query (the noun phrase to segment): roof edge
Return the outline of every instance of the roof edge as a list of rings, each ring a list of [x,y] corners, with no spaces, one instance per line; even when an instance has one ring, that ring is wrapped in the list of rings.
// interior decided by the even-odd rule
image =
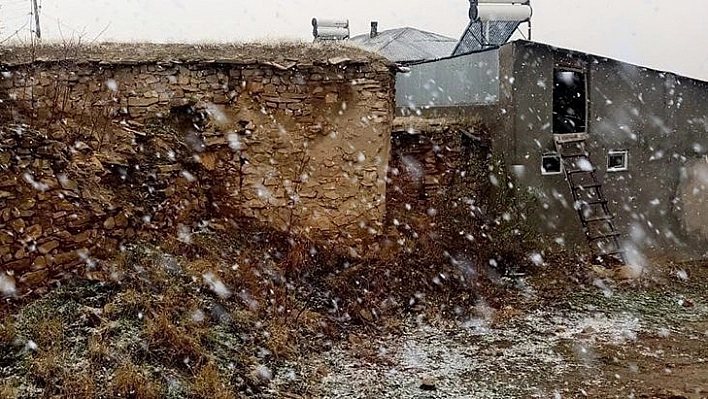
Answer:
[[[458,39],[444,35],[434,32],[421,29],[411,26],[406,26],[402,27],[394,28],[384,30],[378,32],[378,35],[397,30],[404,31],[409,29],[418,31],[423,33],[435,35],[443,38],[450,39],[450,41],[458,42]],[[352,37],[348,40],[353,40],[359,37],[369,37],[369,33],[363,33]]]
[[[118,65],[167,64],[231,64],[235,65],[258,64],[267,64],[279,69],[288,69],[313,65],[327,65],[382,64],[392,68],[395,64],[378,54],[348,43],[314,43],[294,42],[292,43],[224,43],[202,44],[180,43],[102,43],[67,47],[60,44],[46,44],[38,46],[0,46],[0,65],[7,67],[60,63]]]
[[[610,61],[645,69],[645,70],[660,73],[670,74],[683,79],[708,84],[708,80],[704,80],[684,75],[671,71],[658,69],[630,62],[607,56],[586,52],[580,50],[570,49],[546,43],[521,39],[508,42],[501,46],[502,47],[513,45],[519,45],[540,47],[544,47],[551,51],[560,51],[573,54],[588,56],[606,61]]]

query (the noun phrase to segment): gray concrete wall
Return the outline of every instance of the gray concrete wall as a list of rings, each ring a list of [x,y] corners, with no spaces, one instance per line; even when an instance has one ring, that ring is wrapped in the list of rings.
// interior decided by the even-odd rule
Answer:
[[[602,60],[592,64],[590,70],[590,112],[592,116],[590,150],[605,184],[604,191],[617,218],[618,228],[629,235],[628,240],[642,250],[657,253],[664,251],[681,253],[680,244],[673,239],[679,232],[676,215],[672,212],[672,202],[678,182],[680,164],[671,155],[682,152],[669,117],[671,110],[666,104],[668,75],[611,60]],[[610,150],[628,150],[628,170],[620,172],[607,172],[607,155]]]
[[[543,45],[539,47],[521,42],[517,42],[503,47],[513,49],[514,58],[508,61],[513,69],[513,81],[508,82],[514,92],[513,103],[509,108],[509,119],[514,121],[512,128],[499,132],[503,139],[513,143],[513,147],[504,146],[505,162],[510,173],[517,177],[517,198],[534,203],[535,211],[527,215],[547,239],[549,245],[559,245],[571,248],[586,248],[587,244],[581,229],[577,214],[573,207],[573,200],[564,175],[541,175],[542,157],[544,153],[554,151],[552,124],[553,90],[553,72],[555,61],[554,52]]]
[[[492,141],[493,150],[495,157],[501,159],[504,154],[509,155],[513,154],[516,146],[516,135],[509,135],[503,133],[515,131],[517,122],[513,116],[516,113],[519,102],[517,98],[515,67],[514,69],[515,48],[512,46],[506,46],[499,49],[500,65],[500,98],[498,106],[495,111],[495,119],[488,122],[493,133]]]
[[[498,100],[493,104],[467,104],[463,101],[452,101],[446,104],[433,101],[415,112],[424,117],[463,119],[480,118],[492,133],[492,150],[494,158],[501,161],[509,174],[516,178],[517,198],[530,204],[527,214],[550,246],[561,245],[569,249],[587,249],[587,244],[564,174],[542,176],[541,165],[543,153],[555,151],[553,140],[553,91],[554,67],[561,66],[585,71],[588,97],[587,131],[590,135],[587,145],[612,212],[617,216],[617,229],[626,235],[626,242],[636,246],[647,256],[659,255],[680,259],[708,257],[704,248],[708,238],[708,230],[699,226],[708,223],[708,201],[704,200],[707,181],[705,159],[708,148],[708,83],[693,80],[613,60],[530,42],[520,41],[504,45],[494,54],[498,56]],[[607,155],[611,150],[628,150],[628,171],[607,172]],[[445,71],[436,63],[426,65],[426,71]],[[398,115],[408,115],[412,112],[399,102]],[[421,91],[418,103],[424,103],[425,92]],[[455,80],[439,79],[449,85]],[[503,173],[492,169],[491,175]],[[470,60],[481,55],[472,53]],[[399,76],[399,90],[403,87]]]
[[[410,73],[398,73],[396,84],[396,97],[397,107],[403,107],[416,110],[431,107],[466,106],[484,104],[493,104],[498,101],[499,87],[499,58],[496,50],[445,59],[434,62],[410,66]]]
[[[678,218],[678,228],[686,235],[680,239],[691,248],[695,250],[696,256],[708,257],[708,250],[706,244],[708,240],[708,233],[705,228],[695,228],[696,224],[708,225],[708,214],[707,187],[708,177],[705,165],[708,161],[708,83],[684,78],[678,77],[674,86],[674,90],[668,89],[667,104],[672,104],[672,112],[669,118],[673,126],[673,134],[676,138],[676,153],[665,155],[678,171],[679,183],[666,189],[674,188],[673,210]]]
[[[506,47],[514,47],[513,114],[515,126],[498,134],[514,143],[512,152],[508,150],[508,144],[501,144],[507,165],[517,165],[512,171],[525,170],[519,181],[518,194],[538,200],[541,210],[536,216],[540,230],[550,238],[559,240],[569,246],[581,247],[586,245],[564,175],[543,176],[540,171],[541,157],[544,152],[553,150],[552,132],[553,70],[556,65],[586,68],[589,100],[587,132],[591,135],[587,147],[596,166],[612,211],[617,215],[617,229],[628,234],[627,239],[649,255],[659,254],[682,259],[704,256],[702,229],[687,230],[687,220],[694,220],[708,213],[708,209],[695,205],[702,202],[687,198],[690,215],[682,208],[679,192],[702,190],[700,186],[701,179],[691,178],[703,170],[696,166],[687,171],[686,166],[705,156],[708,126],[708,86],[704,83],[616,61],[525,42],[517,42]],[[607,172],[607,155],[610,150],[629,150],[629,169],[623,172]],[[683,176],[684,186],[678,188]],[[687,190],[685,184],[694,185]]]

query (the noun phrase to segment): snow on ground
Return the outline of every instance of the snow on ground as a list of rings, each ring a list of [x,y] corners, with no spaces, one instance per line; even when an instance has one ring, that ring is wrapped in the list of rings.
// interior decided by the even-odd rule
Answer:
[[[592,384],[601,374],[597,374],[600,346],[622,347],[636,345],[640,334],[665,337],[669,334],[708,334],[702,331],[689,331],[686,321],[707,320],[708,308],[702,303],[691,309],[683,308],[680,297],[664,292],[641,295],[633,292],[617,293],[609,298],[600,291],[571,298],[566,306],[546,307],[534,310],[506,322],[498,323],[490,318],[472,319],[462,323],[435,326],[418,320],[410,320],[401,333],[362,342],[351,339],[335,346],[332,350],[291,365],[290,375],[297,375],[304,380],[311,380],[316,373],[322,376],[312,394],[315,398],[498,398],[559,397],[564,388],[564,376],[574,372],[574,378],[587,376],[585,383]],[[425,391],[420,388],[422,377],[435,380],[435,390]],[[637,368],[633,363],[627,362],[627,369]]]

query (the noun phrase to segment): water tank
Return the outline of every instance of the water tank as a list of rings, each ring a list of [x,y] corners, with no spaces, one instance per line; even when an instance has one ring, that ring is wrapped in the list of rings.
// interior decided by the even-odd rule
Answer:
[[[313,36],[316,41],[333,40],[343,40],[348,39],[350,35],[349,24],[349,20],[329,19],[322,19],[312,18]]]

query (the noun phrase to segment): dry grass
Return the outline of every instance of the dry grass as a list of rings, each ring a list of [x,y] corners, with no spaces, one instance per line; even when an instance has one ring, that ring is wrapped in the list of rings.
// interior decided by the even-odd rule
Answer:
[[[193,394],[199,398],[228,399],[236,397],[233,392],[226,379],[223,378],[217,367],[212,363],[207,363],[197,372],[191,385]]]
[[[61,383],[62,384],[61,391],[61,398],[78,399],[92,398],[96,396],[97,390],[92,371],[90,370],[82,370],[75,373],[67,374],[63,376]]]
[[[14,382],[9,380],[0,381],[0,399],[16,399],[20,398],[20,391]]]
[[[284,267],[284,272],[289,276],[301,276],[302,271],[306,269],[312,260],[314,246],[312,242],[300,239],[293,239],[283,262],[282,263]]]
[[[277,321],[269,325],[267,341],[268,348],[276,359],[288,359],[298,351],[297,339],[297,333],[293,327]]]
[[[49,61],[101,61],[118,63],[125,62],[194,62],[216,60],[228,62],[251,62],[255,60],[262,62],[281,62],[296,60],[300,64],[307,64],[316,61],[324,62],[333,57],[346,57],[355,62],[367,62],[376,61],[389,64],[382,57],[357,47],[334,43],[269,42],[271,43],[216,43],[184,44],[174,43],[168,44],[146,43],[106,43],[87,45],[72,43],[67,45],[55,44],[44,44],[36,46],[10,46],[0,47],[0,58],[4,64],[19,64],[28,63],[34,60]]]
[[[477,287],[435,247],[435,240],[427,239],[408,253],[401,246],[381,241],[377,256],[354,260],[337,254],[313,243],[272,232],[256,233],[243,230],[233,236],[207,235],[196,237],[192,246],[163,245],[158,249],[147,245],[131,248],[113,267],[119,278],[110,284],[88,283],[64,286],[19,312],[17,321],[10,317],[1,331],[5,342],[36,337],[40,350],[22,355],[13,361],[22,366],[16,374],[24,386],[43,394],[28,397],[47,397],[53,395],[64,397],[206,397],[225,398],[256,394],[267,382],[256,371],[266,364],[276,370],[280,362],[325,349],[325,343],[348,337],[352,331],[396,329],[404,313],[453,312],[454,307],[473,309]],[[211,273],[231,291],[231,296],[220,296],[204,280],[205,273]],[[373,356],[372,348],[361,342],[355,345],[362,357]],[[154,372],[177,382],[166,384]],[[12,386],[6,384],[1,388],[12,394]],[[94,377],[86,370],[97,371]],[[169,246],[174,253],[165,253]]]
[[[39,384],[50,388],[56,386],[65,374],[64,365],[64,353],[57,348],[51,348],[47,350],[40,350],[31,360],[30,366],[29,368],[34,380]]]
[[[200,342],[203,331],[197,327],[187,328],[173,323],[168,315],[162,313],[147,318],[143,332],[146,341],[152,353],[158,356],[164,364],[175,366],[179,365],[193,367],[201,365],[205,362],[207,352]]]
[[[90,361],[101,365],[104,361],[108,361],[111,357],[112,353],[111,354],[110,342],[99,333],[95,333],[89,337],[87,343],[87,354]]]
[[[139,314],[147,311],[150,303],[149,300],[149,295],[139,293],[136,289],[128,288],[126,290],[117,294],[115,300],[108,304],[104,308],[104,312],[107,317],[112,317],[114,318],[119,316],[128,317],[138,317]]]
[[[32,328],[30,336],[37,345],[41,348],[61,347],[62,343],[64,340],[64,331],[65,333],[64,321],[57,315],[52,315],[37,321]]]
[[[164,389],[160,383],[152,379],[145,376],[145,373],[136,366],[132,364],[125,364],[116,369],[113,375],[113,379],[111,382],[110,390],[113,397],[144,399],[162,398],[164,395]]]
[[[15,317],[11,314],[5,314],[0,321],[0,348],[8,347],[13,344],[13,343],[17,337],[17,333],[15,325]]]

